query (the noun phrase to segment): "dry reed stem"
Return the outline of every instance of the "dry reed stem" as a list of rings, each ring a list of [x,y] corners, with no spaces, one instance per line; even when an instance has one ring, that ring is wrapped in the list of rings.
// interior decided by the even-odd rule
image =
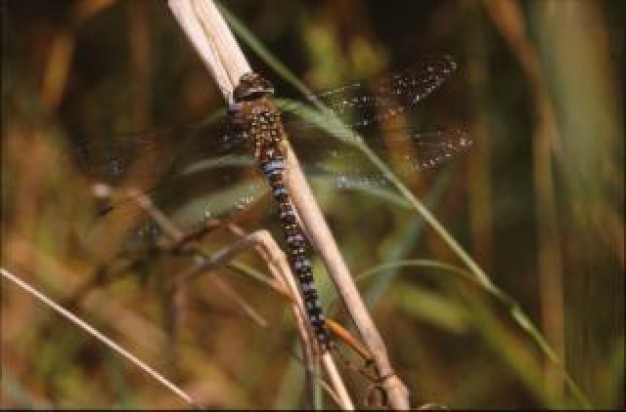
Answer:
[[[302,324],[303,312],[297,308],[298,305],[302,306],[302,302],[298,300],[299,294],[294,281],[290,282],[289,267],[284,254],[271,236],[267,231],[258,231],[249,235],[242,234],[242,239],[209,256],[202,251],[195,243],[186,244],[186,249],[192,252],[198,260],[196,265],[188,270],[177,275],[173,281],[175,285],[185,284],[197,276],[225,265],[234,259],[239,253],[253,248],[257,250],[267,264],[278,286],[273,285],[275,289],[282,291],[286,288],[290,289],[290,295],[296,307],[296,315],[298,325]],[[128,194],[155,222],[169,239],[171,243],[180,247],[186,236],[183,230],[177,227],[174,222],[155,206],[149,197],[136,189],[129,189]],[[301,330],[300,329],[306,342],[307,329]],[[245,302],[238,294],[236,301]],[[233,296],[234,292],[231,288],[229,295]],[[258,313],[254,318],[259,318]],[[253,309],[247,305],[250,311]]]
[[[304,304],[300,295],[298,286],[293,276],[285,255],[268,231],[260,230],[245,236],[240,230],[233,230],[244,237],[240,240],[213,254],[209,257],[194,244],[186,245],[195,255],[198,259],[197,264],[185,272],[177,274],[173,283],[179,287],[195,277],[221,266],[225,265],[236,257],[239,253],[254,248],[267,264],[275,282],[269,285],[290,298],[298,332],[303,348],[305,368],[307,372],[307,379],[311,384],[315,378],[313,338],[310,334]],[[149,197],[135,189],[128,189],[129,196],[156,222],[173,244],[178,244],[185,239],[185,233],[179,228],[159,209],[155,206]],[[327,385],[322,385],[330,394],[333,399],[339,400],[338,405],[342,405],[347,409],[353,409],[342,381],[332,357],[325,355],[322,359],[334,391]],[[244,302],[239,297],[235,302]],[[237,295],[232,289],[230,295]]]
[[[49,307],[100,341],[152,377],[190,405],[195,406],[199,405],[190,396],[145,363],[84,321],[72,313],[56,303],[23,281],[17,276],[11,273],[4,268],[0,268],[0,272],[2,276],[11,281],[27,292],[41,301]]]
[[[382,383],[392,408],[404,410],[409,408],[408,391],[403,383],[395,374],[388,357],[385,345],[361,297],[328,226],[314,198],[293,151],[288,146],[286,185],[292,195],[294,204],[305,229],[315,248],[319,253],[337,290],[347,308],[372,356],[373,360],[382,379]],[[169,6],[217,82],[227,101],[231,103],[232,91],[242,74],[252,71],[228,27],[212,1],[208,0],[168,0]]]

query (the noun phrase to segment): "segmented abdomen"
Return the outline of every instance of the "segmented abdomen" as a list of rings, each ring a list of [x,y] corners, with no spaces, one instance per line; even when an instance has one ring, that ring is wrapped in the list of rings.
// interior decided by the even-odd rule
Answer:
[[[297,221],[295,209],[290,199],[289,192],[284,183],[284,174],[285,166],[284,157],[274,153],[261,163],[261,168],[268,180],[273,196],[278,203],[280,212],[279,216],[287,245],[287,249],[291,268],[296,275],[298,279],[308,317],[317,341],[322,352],[327,351],[331,343],[329,331],[325,325],[318,294],[314,283],[311,263],[307,255],[307,241]]]

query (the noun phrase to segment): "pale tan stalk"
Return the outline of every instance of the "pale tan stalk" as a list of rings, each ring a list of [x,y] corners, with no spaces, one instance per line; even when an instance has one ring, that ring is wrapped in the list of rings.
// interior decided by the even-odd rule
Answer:
[[[391,366],[384,343],[359,293],[328,226],[303,175],[293,151],[289,148],[287,159],[288,172],[286,179],[286,185],[293,197],[293,201],[302,223],[314,246],[320,255],[337,290],[347,308],[372,356],[377,369],[383,378],[382,383],[392,408],[397,409],[409,409],[408,392],[404,384],[399,380]],[[233,90],[242,74],[252,71],[237,43],[214,3],[209,0],[169,0],[168,4],[209,70],[213,75],[228,103],[231,102]],[[345,388],[335,387],[337,393],[345,392],[346,403],[348,398]],[[325,366],[331,360],[330,356],[326,354],[323,361]],[[353,406],[351,401],[343,406]]]

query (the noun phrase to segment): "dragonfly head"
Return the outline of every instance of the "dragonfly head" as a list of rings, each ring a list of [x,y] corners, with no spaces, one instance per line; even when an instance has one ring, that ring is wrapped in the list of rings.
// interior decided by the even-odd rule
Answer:
[[[273,95],[274,91],[273,85],[267,80],[258,74],[253,72],[251,72],[243,75],[240,79],[239,83],[235,88],[233,92],[233,96],[235,103],[246,101],[252,101],[267,95]]]

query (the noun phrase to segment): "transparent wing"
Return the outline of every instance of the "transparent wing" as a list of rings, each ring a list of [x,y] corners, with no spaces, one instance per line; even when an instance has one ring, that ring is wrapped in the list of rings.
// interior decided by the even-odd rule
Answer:
[[[380,76],[370,81],[360,82],[345,86],[324,93],[308,95],[308,99],[313,102],[320,102],[346,125],[353,127],[365,126],[396,115],[411,108],[430,95],[442,85],[452,74],[458,66],[451,56],[444,55],[426,59],[407,69],[392,74]],[[287,103],[283,109],[290,111]]]
[[[221,155],[246,146],[242,137],[229,131],[227,120],[223,119],[217,122],[201,123],[192,125],[109,135],[93,134],[73,136],[68,148],[61,156],[61,161],[74,161],[84,173],[92,177],[112,183],[125,178],[149,177],[160,174],[170,168],[175,168],[201,158]]]
[[[250,207],[267,192],[267,186],[261,175],[254,166],[254,159],[249,156],[226,155],[220,157],[202,160],[186,166],[175,173],[160,180],[158,184],[146,190],[141,190],[141,195],[129,195],[123,189],[113,198],[104,199],[100,207],[101,211],[89,227],[85,229],[83,234],[88,237],[92,231],[100,227],[106,227],[115,220],[126,221],[130,218],[135,221],[128,240],[129,249],[140,250],[149,249],[162,238],[163,232],[150,217],[150,212],[143,207],[139,196],[148,196],[154,208],[166,215],[170,222],[186,234],[197,231],[210,219],[227,219]]]
[[[339,188],[377,187],[388,186],[389,183],[380,170],[375,167],[361,149],[361,144],[365,144],[392,167],[393,171],[401,176],[409,178],[418,172],[437,167],[468,151],[472,145],[472,141],[464,131],[456,128],[427,131],[410,128],[406,129],[385,130],[373,136],[367,136],[362,140],[353,140],[364,142],[347,144],[339,142],[320,133],[309,137],[308,142],[302,139],[293,142],[298,156],[304,165],[316,165],[309,169],[318,173],[322,165],[325,170],[332,172],[326,174],[334,177]]]
[[[67,151],[61,155],[61,161],[74,160],[83,171],[99,183],[103,182],[115,188],[132,187],[149,196],[157,208],[165,213],[184,231],[197,226],[208,218],[224,218],[247,207],[266,192],[265,184],[256,171],[255,162],[243,138],[229,132],[228,124],[224,121],[214,123],[155,130],[146,132],[120,134],[99,139],[93,135],[74,140]],[[120,215],[137,216],[138,201],[137,197],[127,195],[124,190],[116,190],[116,196],[100,200],[98,215],[83,235],[88,236],[95,227],[109,224],[112,219],[124,219]],[[140,219],[132,237],[135,244],[152,242],[159,231],[145,219]],[[139,215],[146,215],[145,211],[139,211]]]

